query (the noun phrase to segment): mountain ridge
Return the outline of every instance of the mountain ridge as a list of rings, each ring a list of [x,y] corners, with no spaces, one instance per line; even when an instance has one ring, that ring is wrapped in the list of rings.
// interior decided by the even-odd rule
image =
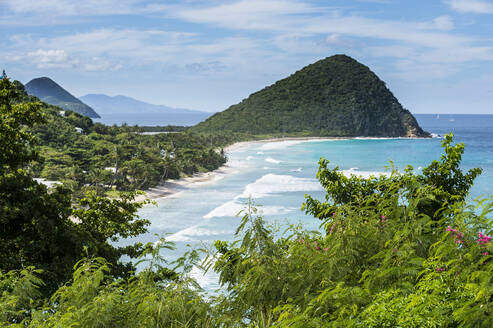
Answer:
[[[102,108],[103,102],[108,106],[107,109],[110,109],[116,113],[121,111],[121,106],[117,109],[110,108],[109,106],[120,105],[134,105],[135,107],[124,108],[126,112],[137,113],[142,111],[134,108],[141,108],[144,106],[149,110],[158,113],[164,110],[169,112],[178,113],[208,113],[203,111],[188,109],[171,107],[164,105],[159,105],[150,103],[143,101],[130,97],[124,95],[120,95],[110,96],[105,94],[101,94],[87,94],[83,96],[79,97],[80,100],[96,108]]]
[[[121,124],[126,123],[132,125],[136,124],[141,125],[186,125],[190,126],[199,123],[214,113],[186,109],[169,107],[164,105],[157,105],[138,100],[124,95],[110,96],[103,94],[88,94],[79,98],[95,109],[102,116],[101,121],[105,124]]]
[[[287,77],[252,94],[241,102],[213,115],[205,121],[193,127],[192,131],[201,132],[216,130],[243,132],[254,134],[291,134],[311,136],[334,136],[353,137],[360,136],[383,137],[430,137],[429,133],[422,130],[413,115],[403,107],[381,79],[366,66],[346,55],[334,55],[304,67]]]
[[[93,118],[100,118],[99,114],[92,108],[74,96],[57,83],[48,77],[41,77],[39,78],[34,78],[25,85],[25,89],[28,94],[36,97],[42,101],[66,110],[71,110],[80,114]]]

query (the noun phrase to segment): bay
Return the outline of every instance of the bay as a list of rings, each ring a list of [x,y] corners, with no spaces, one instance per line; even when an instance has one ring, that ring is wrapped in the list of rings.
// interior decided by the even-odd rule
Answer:
[[[164,255],[172,261],[191,247],[210,246],[214,240],[233,240],[235,231],[240,221],[236,214],[245,206],[250,196],[267,222],[282,224],[301,224],[308,229],[318,229],[320,221],[304,214],[300,209],[306,193],[323,200],[324,193],[315,177],[318,169],[318,162],[321,157],[329,159],[332,167],[337,167],[348,174],[353,173],[365,176],[384,173],[392,160],[397,169],[402,169],[411,164],[418,173],[433,160],[439,159],[442,153],[440,137],[429,139],[386,139],[316,140],[302,141],[296,140],[256,143],[229,153],[229,164],[234,172],[224,175],[222,179],[190,187],[174,197],[158,200],[158,207],[148,206],[140,210],[139,215],[151,221],[149,232],[124,242],[155,242],[161,235],[176,244],[177,249]],[[475,167],[482,167],[483,173],[476,181],[471,193],[471,198],[493,195],[493,115],[445,115],[417,114],[416,118],[425,130],[438,135],[454,132],[456,142],[464,142],[466,146],[462,168],[466,170]],[[209,273],[204,276],[198,269],[194,269],[193,275],[206,290],[210,291],[218,287],[216,276]]]

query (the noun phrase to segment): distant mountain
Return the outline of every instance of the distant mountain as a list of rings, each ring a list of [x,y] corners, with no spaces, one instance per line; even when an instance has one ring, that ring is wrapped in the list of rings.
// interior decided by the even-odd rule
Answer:
[[[67,110],[71,110],[91,118],[99,118],[100,116],[90,107],[75,97],[54,81],[47,77],[43,77],[39,78],[36,78],[32,80],[25,85],[25,89],[29,95],[32,95],[49,104],[57,106]]]
[[[110,96],[102,94],[90,94],[80,97],[81,100],[97,110],[102,117],[100,121],[107,124],[119,124],[126,123],[132,125],[136,124],[141,125],[194,125],[208,118],[213,113],[177,108],[173,108],[162,105],[155,105],[124,96]]]
[[[222,112],[217,113],[191,129],[198,132],[213,131],[224,131],[245,132],[253,134],[282,134],[305,135],[340,136],[411,137],[413,136],[428,137],[428,133],[422,130],[413,116],[408,110],[404,109],[382,80],[366,66],[345,55],[336,55],[307,66],[288,77],[251,95],[246,99]]]

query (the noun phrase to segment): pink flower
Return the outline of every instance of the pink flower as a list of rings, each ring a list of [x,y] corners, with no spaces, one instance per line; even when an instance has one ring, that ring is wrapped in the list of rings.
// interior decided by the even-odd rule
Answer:
[[[486,252],[484,252],[480,254],[482,254],[482,256],[486,256],[490,253]]]
[[[463,243],[464,234],[460,232],[456,229],[454,229],[449,226],[446,229],[447,232],[451,232],[451,236],[453,236],[456,243],[461,244]]]
[[[445,267],[438,267],[434,270],[437,272],[442,272],[446,270]]]
[[[386,220],[386,216],[385,215],[381,215],[381,221],[383,224]]]
[[[453,232],[457,232],[457,230],[456,229],[452,229],[449,225],[446,229],[447,232],[450,232],[448,231]]]
[[[321,249],[316,241],[314,243],[316,249],[319,250]]]
[[[329,249],[328,248],[324,248],[324,251],[328,251]]]
[[[329,234],[332,234],[333,230],[334,230],[335,224],[333,224],[330,229]]]
[[[480,232],[478,233],[479,237],[477,241],[480,245],[483,245],[488,243],[492,241],[491,240],[492,238],[486,235],[484,235]]]
[[[393,253],[397,253],[397,248],[393,248]]]

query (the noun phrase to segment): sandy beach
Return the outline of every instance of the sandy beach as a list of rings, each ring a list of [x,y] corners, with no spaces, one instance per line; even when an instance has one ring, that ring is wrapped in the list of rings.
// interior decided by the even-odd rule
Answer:
[[[145,195],[139,195],[136,199],[136,201],[142,201],[146,199],[157,200],[177,196],[189,189],[220,180],[227,175],[236,173],[239,169],[231,165],[228,162],[214,171],[203,173],[198,173],[191,176],[185,177],[179,179],[169,180],[145,191]],[[263,143],[303,141],[318,140],[318,141],[342,139],[348,139],[346,138],[309,137],[289,137],[285,138],[278,138],[239,142],[235,143],[224,148],[225,153],[228,154],[242,149],[251,146],[252,144]]]
[[[189,189],[217,181],[229,174],[234,173],[237,169],[231,166],[227,163],[214,171],[203,173],[198,173],[191,176],[185,177],[178,179],[172,179],[158,185],[145,191],[145,195],[139,195],[136,199],[136,201],[142,201],[146,199],[157,200],[165,198],[174,197]]]

